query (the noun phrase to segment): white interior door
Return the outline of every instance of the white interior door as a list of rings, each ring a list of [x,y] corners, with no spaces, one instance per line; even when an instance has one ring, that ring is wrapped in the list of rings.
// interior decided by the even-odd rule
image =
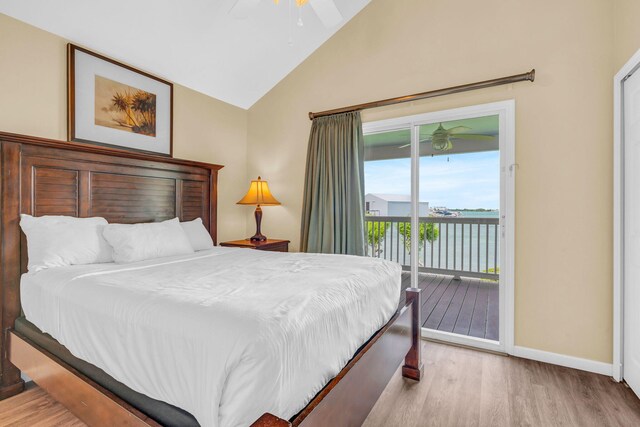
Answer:
[[[640,395],[640,72],[636,72],[624,82],[623,98],[624,102],[624,243],[623,300],[624,332],[623,358],[624,368],[623,377],[636,394]]]

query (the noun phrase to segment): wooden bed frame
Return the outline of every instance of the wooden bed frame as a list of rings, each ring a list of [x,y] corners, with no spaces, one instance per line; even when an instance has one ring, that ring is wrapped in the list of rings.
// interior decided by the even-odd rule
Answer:
[[[20,275],[27,269],[26,240],[19,227],[19,214],[44,215],[101,216],[112,222],[129,223],[158,221],[178,217],[183,221],[200,217],[216,243],[217,173],[223,166],[110,148],[38,138],[0,132],[0,163],[2,175],[0,198],[2,205],[0,259],[2,271],[0,275],[0,325],[2,332],[0,343],[0,400],[20,393],[25,387],[20,375],[21,370],[56,399],[89,425],[102,426],[118,425],[157,426],[155,421],[14,330],[14,322],[21,312],[19,291]],[[407,289],[406,305],[357,352],[344,369],[320,391],[302,411],[289,421],[265,413],[253,425],[258,427],[279,426],[316,426],[335,425],[354,426],[361,425],[403,359],[402,376],[419,381],[422,374],[420,335],[420,289]]]

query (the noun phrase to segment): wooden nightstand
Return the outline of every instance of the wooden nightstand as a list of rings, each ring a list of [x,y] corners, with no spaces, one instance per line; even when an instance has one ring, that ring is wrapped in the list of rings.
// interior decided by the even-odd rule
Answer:
[[[288,252],[288,246],[290,242],[289,240],[268,239],[265,241],[252,241],[248,239],[243,240],[229,241],[220,243],[220,246],[227,247],[237,247],[253,249],[267,251]]]

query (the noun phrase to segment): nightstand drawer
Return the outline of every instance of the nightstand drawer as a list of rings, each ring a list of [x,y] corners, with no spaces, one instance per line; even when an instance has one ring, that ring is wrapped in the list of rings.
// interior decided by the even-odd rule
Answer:
[[[280,244],[275,244],[267,246],[260,247],[256,247],[254,248],[258,250],[271,251],[284,252],[288,252],[288,248],[289,242],[285,242]]]
[[[220,243],[220,246],[227,247],[237,247],[244,248],[267,251],[288,252],[288,246],[291,241],[287,240],[269,239],[265,241],[251,241],[247,239],[243,240],[240,240],[224,242]]]

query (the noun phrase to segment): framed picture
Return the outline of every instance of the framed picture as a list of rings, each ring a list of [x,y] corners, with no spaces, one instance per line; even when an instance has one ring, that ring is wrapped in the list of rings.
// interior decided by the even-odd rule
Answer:
[[[112,146],[129,150],[149,152],[168,156],[172,156],[172,117],[173,85],[169,82],[74,45],[68,43],[68,140]]]

